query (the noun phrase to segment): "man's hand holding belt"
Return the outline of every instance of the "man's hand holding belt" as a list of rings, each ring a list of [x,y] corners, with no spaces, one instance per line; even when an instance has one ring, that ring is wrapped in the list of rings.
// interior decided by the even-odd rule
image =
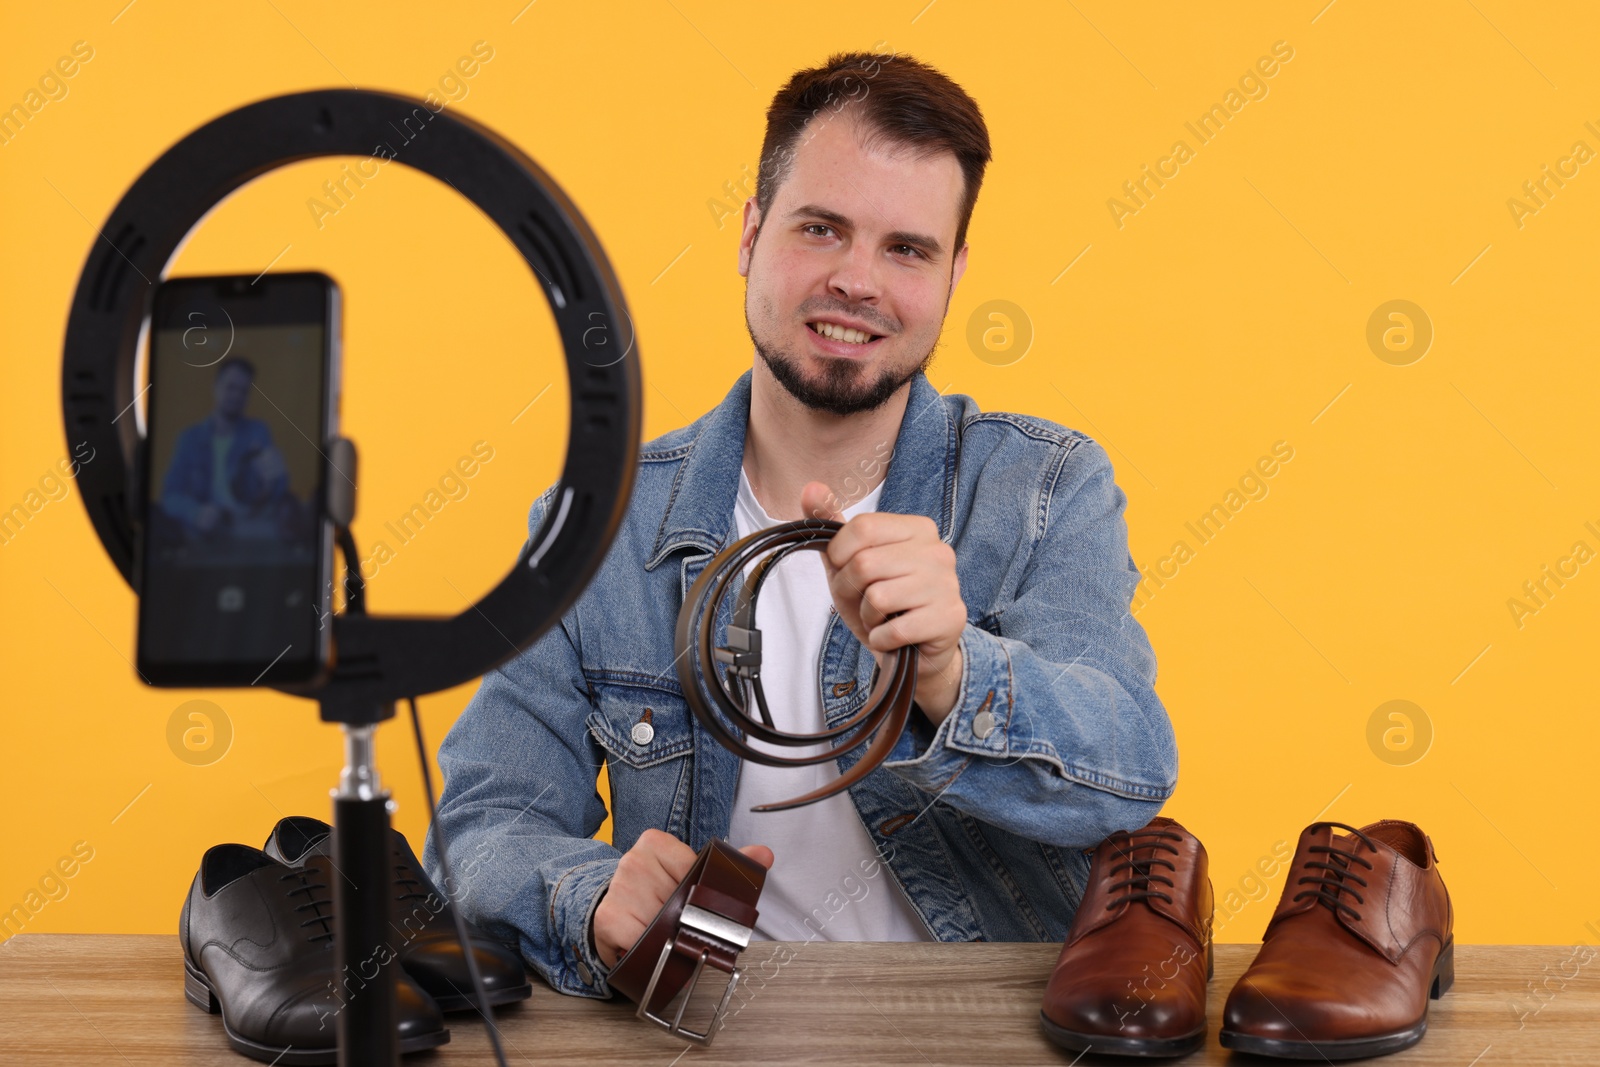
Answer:
[[[961,596],[953,547],[939,539],[938,525],[927,516],[868,511],[846,520],[834,506],[836,498],[824,482],[809,482],[802,491],[802,509],[807,517],[841,522],[843,526],[822,552],[834,605],[842,620],[862,644],[872,651],[881,671],[889,671],[894,649],[915,644],[919,653],[915,703],[937,728],[954,707],[963,668],[959,639],[967,622],[967,608]]]

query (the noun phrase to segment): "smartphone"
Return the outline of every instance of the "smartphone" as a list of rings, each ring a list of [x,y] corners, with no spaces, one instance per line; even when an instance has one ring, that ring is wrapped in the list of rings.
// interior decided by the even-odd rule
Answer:
[[[135,588],[139,591],[136,670],[151,685],[207,687],[319,683],[330,671],[334,525],[328,517],[327,442],[337,434],[341,299],[335,280],[319,271],[275,274],[170,278],[161,283],[154,298],[149,334],[146,436],[142,444]]]

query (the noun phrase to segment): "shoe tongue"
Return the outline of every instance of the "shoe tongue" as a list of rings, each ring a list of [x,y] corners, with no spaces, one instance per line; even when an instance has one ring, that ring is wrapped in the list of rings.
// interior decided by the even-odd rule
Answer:
[[[1132,869],[1126,872],[1126,877],[1136,879],[1146,884],[1154,866],[1152,862],[1158,855],[1156,844],[1158,839],[1145,838],[1131,840],[1126,850],[1127,861],[1132,865]],[[1148,888],[1147,884],[1134,888]],[[1164,872],[1164,867],[1158,868]]]
[[[332,834],[325,834],[312,840],[296,860],[297,863],[303,863],[312,858],[318,856],[332,858]]]
[[[1413,840],[1405,835],[1404,824],[1375,824],[1361,828],[1360,834],[1331,828],[1328,842],[1331,846],[1370,862],[1375,855],[1388,850],[1412,859],[1420,866],[1425,865],[1425,850],[1421,845],[1420,838]],[[1337,860],[1330,858],[1328,862],[1338,862],[1344,866],[1364,869],[1362,865],[1341,855]]]
[[[1427,847],[1421,829],[1414,824],[1396,821],[1384,821],[1363,827],[1363,832],[1380,844],[1388,846],[1418,867],[1426,867],[1428,863]]]
[[[1119,896],[1145,893],[1152,890],[1165,891],[1169,889],[1164,881],[1157,880],[1152,884],[1151,874],[1158,873],[1170,879],[1173,872],[1163,863],[1153,862],[1158,858],[1170,858],[1172,854],[1163,845],[1170,847],[1172,843],[1167,839],[1151,833],[1153,825],[1131,832],[1124,838],[1126,845],[1119,845],[1120,861],[1126,865],[1119,874],[1119,881],[1126,880],[1134,883],[1119,891]],[[1157,901],[1149,897],[1131,901],[1131,906],[1153,907]]]
[[[1304,873],[1322,880],[1322,894],[1313,903],[1331,912],[1348,927],[1353,920],[1335,905],[1335,900],[1357,908],[1355,894],[1363,890],[1356,877],[1364,878],[1371,871],[1361,860],[1372,863],[1375,851],[1359,834],[1341,831],[1337,826],[1325,825],[1311,838],[1314,843],[1326,842],[1327,847],[1338,851],[1309,853],[1308,861],[1326,863],[1327,867],[1308,868]],[[1372,842],[1380,847],[1388,843],[1379,837]],[[1364,827],[1362,832],[1372,836]]]

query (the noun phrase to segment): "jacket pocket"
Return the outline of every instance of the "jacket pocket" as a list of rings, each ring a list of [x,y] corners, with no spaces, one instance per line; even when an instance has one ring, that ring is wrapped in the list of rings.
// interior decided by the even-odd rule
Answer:
[[[656,827],[682,838],[686,826],[693,734],[688,706],[682,697],[668,690],[642,685],[592,682],[595,706],[585,721],[590,732],[607,756],[614,845],[625,850],[647,828]]]

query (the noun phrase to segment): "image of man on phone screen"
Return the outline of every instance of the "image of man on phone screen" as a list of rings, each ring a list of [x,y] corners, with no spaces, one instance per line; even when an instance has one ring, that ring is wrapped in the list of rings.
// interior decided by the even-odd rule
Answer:
[[[218,365],[213,382],[213,409],[205,418],[182,431],[163,480],[159,503],[166,518],[166,539],[215,545],[234,539],[289,539],[301,504],[290,492],[287,468],[267,423],[245,414],[257,370],[243,358],[229,358]]]

